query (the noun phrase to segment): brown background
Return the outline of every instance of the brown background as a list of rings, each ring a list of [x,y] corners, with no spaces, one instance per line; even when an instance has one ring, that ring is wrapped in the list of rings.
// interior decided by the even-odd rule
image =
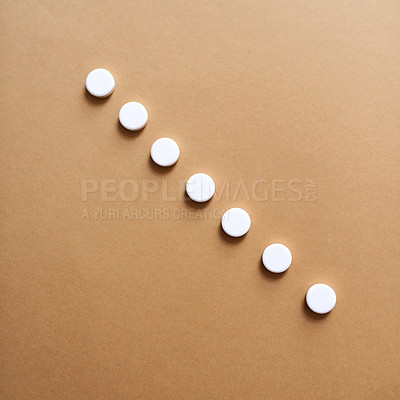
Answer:
[[[1,1],[2,100],[1,173],[1,398],[6,400],[157,399],[396,399],[400,397],[399,367],[400,327],[399,200],[400,6],[397,0],[199,1],[43,1]],[[214,176],[218,193],[228,179],[234,186],[241,181],[250,188],[256,179],[283,180],[282,188],[291,180],[317,180],[317,201],[289,201],[290,191],[281,193],[286,201],[256,201],[241,191],[237,199],[221,197],[200,208],[185,199],[179,183],[200,170]],[[89,179],[98,181],[131,179],[168,182],[168,192],[179,194],[177,201],[165,201],[160,190],[134,202],[105,202],[100,190],[82,201],[81,183]],[[220,219],[205,217],[206,211],[225,209],[241,205],[252,215],[253,227],[242,241],[229,240],[220,230]],[[100,209],[197,210],[199,218],[83,219],[84,210]],[[317,318],[304,307],[304,295],[309,285],[320,281],[333,285],[338,295],[337,307],[326,318]],[[277,241],[288,245],[295,258],[289,271],[278,278],[264,272],[259,260],[266,245]],[[150,112],[149,124],[140,134],[127,135],[117,122],[119,108],[131,99],[144,103]],[[162,171],[149,162],[149,149],[154,140],[165,135],[174,138],[181,146],[181,158],[174,168]],[[116,80],[116,90],[108,100],[97,100],[86,94],[84,84],[87,73],[98,66],[111,70]]]

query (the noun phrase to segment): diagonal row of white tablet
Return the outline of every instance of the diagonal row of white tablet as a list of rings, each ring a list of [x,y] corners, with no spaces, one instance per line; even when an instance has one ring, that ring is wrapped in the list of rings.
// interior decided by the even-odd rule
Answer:
[[[328,285],[319,283],[312,286],[307,290],[306,299],[308,307],[313,311],[319,314],[325,314],[331,311],[336,303],[336,295],[333,289]],[[273,273],[281,273],[287,270],[292,262],[292,255],[290,251],[284,244],[274,243],[266,247],[262,255],[262,262],[266,269]],[[227,235],[237,238],[243,236],[249,231],[251,224],[251,219],[248,213],[241,208],[231,208],[224,213],[221,223],[222,228]],[[176,163],[180,155],[179,145],[171,138],[160,138],[153,143],[150,153],[153,161],[158,165],[164,167],[170,167]],[[210,200],[215,192],[215,184],[212,178],[204,173],[196,173],[189,178],[186,185],[186,191],[189,198],[196,202],[205,202]],[[136,131],[143,129],[148,121],[148,112],[142,104],[137,102],[128,102],[121,107],[119,114],[119,120],[122,126],[129,130]],[[108,96],[115,90],[115,81],[111,73],[104,69],[95,69],[89,73],[86,79],[86,87],[89,93],[94,96],[103,98]]]
[[[325,314],[331,311],[334,307],[336,303],[336,295],[333,289],[328,285],[319,283],[311,286],[307,292],[306,301],[309,308],[316,313],[321,314]],[[263,264],[267,270],[273,273],[281,273],[287,270],[290,266],[292,262],[292,255],[289,249],[285,245],[278,243],[273,243],[266,247],[262,255],[262,260]],[[227,235],[237,238],[243,236],[249,231],[251,224],[251,219],[249,214],[242,208],[230,208],[222,216],[221,224],[222,228]],[[191,176],[188,180],[186,186],[187,195],[194,201],[199,202],[205,202],[211,199],[215,192],[215,184],[213,180],[209,175],[202,173],[198,173]]]
[[[107,70],[102,68],[94,69],[87,75],[86,82],[86,88],[89,93],[95,97],[104,98],[110,96],[113,92],[115,88],[115,80],[111,73]],[[121,107],[119,114],[119,120],[122,126],[129,130],[135,131],[143,129],[147,123],[148,119],[148,113],[145,107],[140,102],[128,102]]]
[[[149,115],[145,106],[138,102],[132,101],[123,105],[119,112],[119,120],[122,126],[128,130],[135,131],[143,129],[147,124]],[[115,81],[111,73],[105,69],[100,68],[94,70],[89,73],[86,79],[86,87],[88,92],[94,96],[101,98],[109,97],[115,89]],[[154,162],[160,166],[165,167],[174,165],[178,160],[180,153],[179,147],[175,141],[169,138],[160,138],[151,146],[151,156]]]

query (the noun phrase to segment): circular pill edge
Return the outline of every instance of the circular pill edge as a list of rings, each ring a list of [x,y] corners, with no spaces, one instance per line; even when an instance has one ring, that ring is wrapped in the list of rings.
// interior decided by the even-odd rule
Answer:
[[[212,177],[209,175],[205,173],[201,172],[197,173],[196,173],[190,176],[186,183],[185,188],[186,188],[186,192],[189,198],[194,201],[200,203],[204,203],[210,200],[214,196],[216,187],[215,188],[215,183]],[[193,198],[190,194],[188,190],[188,185],[190,182],[190,180],[196,176],[201,176],[199,175],[204,176],[210,179],[212,184],[212,192],[211,196],[207,199],[201,200],[197,200]]]
[[[115,79],[111,72],[108,70],[104,68],[95,68],[94,70],[90,71],[86,77],[85,84],[87,92],[91,95],[98,98],[106,98],[108,97],[114,92],[115,88]],[[107,93],[103,94],[97,94],[90,89],[90,81],[91,75],[98,71],[103,71],[107,74],[108,74],[111,79],[112,83],[112,87]]]
[[[132,131],[139,131],[141,130],[147,125],[149,116],[148,112],[146,108],[142,103],[134,101],[131,101],[126,103],[120,108],[119,115],[119,121],[122,126],[126,129]],[[143,124],[133,128],[129,127],[126,123],[126,121],[124,122],[122,117],[122,121],[121,119],[121,114],[122,116],[124,111],[125,113],[125,109],[129,107],[132,103],[136,106],[134,107],[139,106],[140,109],[141,107],[143,112],[144,111],[146,116],[145,120]]]
[[[163,167],[170,167],[174,165],[178,162],[180,155],[180,150],[179,146],[176,141],[171,138],[165,137],[161,137],[154,141],[151,147],[150,151],[150,155],[153,162],[157,165]],[[157,160],[156,162],[156,157],[155,153],[156,151],[156,147],[161,141],[165,141],[166,139],[172,146],[176,146],[175,149],[177,152],[176,159],[174,162],[167,164],[160,164]]]
[[[262,254],[262,262],[265,268],[272,273],[282,273],[288,270],[292,263],[293,259],[292,253],[288,247],[281,243],[270,243],[264,250]],[[286,251],[290,258],[288,265],[283,269],[278,271],[271,269],[267,265],[266,261],[265,260],[267,250],[273,248],[277,247],[278,246],[279,248],[283,248],[284,251]]]
[[[320,315],[324,315],[329,313],[335,308],[337,300],[336,292],[335,291],[330,285],[322,283],[318,283],[311,285],[308,289],[306,293],[306,303],[309,309],[313,312]],[[312,306],[312,302],[310,297],[312,296],[312,289],[314,289],[321,286],[327,289],[332,295],[334,300],[332,305],[328,311],[322,311],[324,312],[319,311]]]
[[[242,208],[238,207],[233,207],[225,211],[221,219],[221,226],[224,231],[227,235],[232,237],[237,238],[241,237],[247,234],[250,229],[251,225],[251,218],[248,212]],[[249,225],[245,232],[241,234],[237,235],[232,234],[230,233],[226,230],[227,228],[224,223],[224,219],[226,222],[227,218],[224,217],[230,213],[228,212],[234,212],[238,209],[240,213],[246,213],[244,214],[248,219]]]

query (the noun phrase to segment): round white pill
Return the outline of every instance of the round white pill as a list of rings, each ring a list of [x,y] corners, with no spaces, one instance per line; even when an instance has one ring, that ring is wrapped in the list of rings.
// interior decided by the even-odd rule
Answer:
[[[86,88],[89,93],[94,96],[99,97],[106,97],[110,95],[114,91],[115,87],[115,81],[112,75],[108,70],[99,68],[91,71],[87,76],[86,81]]]
[[[267,269],[271,272],[276,273],[281,273],[287,270],[291,264],[292,260],[292,255],[290,251],[287,247],[282,244],[275,243],[268,246],[264,251],[262,257],[262,261],[266,269]]]
[[[148,119],[148,113],[145,107],[141,103],[135,102],[129,102],[124,104],[120,110],[119,115],[119,120],[122,126],[129,130],[135,131],[140,130],[146,126]]]
[[[160,166],[164,167],[168,167],[174,165],[178,160],[180,154],[180,150],[178,144],[173,140],[169,138],[160,138],[154,142],[151,148],[151,157],[154,162]]]
[[[222,218],[221,224],[223,229],[229,236],[236,237],[240,237],[246,234],[250,228],[251,224],[251,220],[249,214],[244,210],[240,208],[231,208],[225,212]]]
[[[193,201],[200,202],[205,202],[211,199],[215,192],[215,184],[213,180],[209,175],[202,173],[193,174],[189,179],[186,184],[186,191],[188,195]]]
[[[307,304],[310,309],[314,312],[320,314],[325,314],[331,311],[335,307],[336,301],[336,292],[328,285],[319,283],[310,287],[307,292],[306,299]]]

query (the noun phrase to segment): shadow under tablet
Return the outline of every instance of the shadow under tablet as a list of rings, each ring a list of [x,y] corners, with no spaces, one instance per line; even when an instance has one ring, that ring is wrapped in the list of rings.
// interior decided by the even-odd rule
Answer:
[[[175,167],[177,165],[177,161],[176,163],[172,165],[167,167],[163,167],[158,165],[152,160],[151,155],[149,155],[148,162],[151,169],[155,172],[159,174],[165,174],[172,171]],[[186,191],[185,192],[186,194]]]
[[[288,270],[288,269],[281,273],[273,273],[266,269],[262,261],[262,258],[260,258],[259,264],[259,268],[262,275],[269,279],[274,279],[272,280],[280,279],[284,276],[285,276]]]
[[[139,130],[134,130],[136,131],[129,130],[122,126],[118,118],[117,123],[117,128],[120,135],[124,138],[134,139],[140,136],[141,132],[146,128],[147,124],[141,129]]]
[[[246,234],[242,236],[238,237],[233,237],[228,235],[223,229],[221,224],[220,222],[219,229],[219,234],[222,239],[226,242],[228,243],[235,244],[239,243],[243,241],[246,235]]]
[[[108,97],[100,98],[92,95],[87,91],[86,87],[82,90],[84,90],[84,96],[87,101],[91,104],[93,105],[100,106],[106,104],[109,100],[111,96],[112,95],[106,96]]]
[[[315,320],[319,320],[326,319],[330,313],[331,312],[324,314],[319,314],[312,311],[308,306],[306,300],[306,296],[304,297],[303,306],[303,313],[310,319]]]
[[[203,202],[197,202],[191,199],[188,195],[186,191],[186,187],[185,186],[184,195],[184,203],[187,208],[196,209],[202,209],[208,206],[212,198],[207,201]]]

